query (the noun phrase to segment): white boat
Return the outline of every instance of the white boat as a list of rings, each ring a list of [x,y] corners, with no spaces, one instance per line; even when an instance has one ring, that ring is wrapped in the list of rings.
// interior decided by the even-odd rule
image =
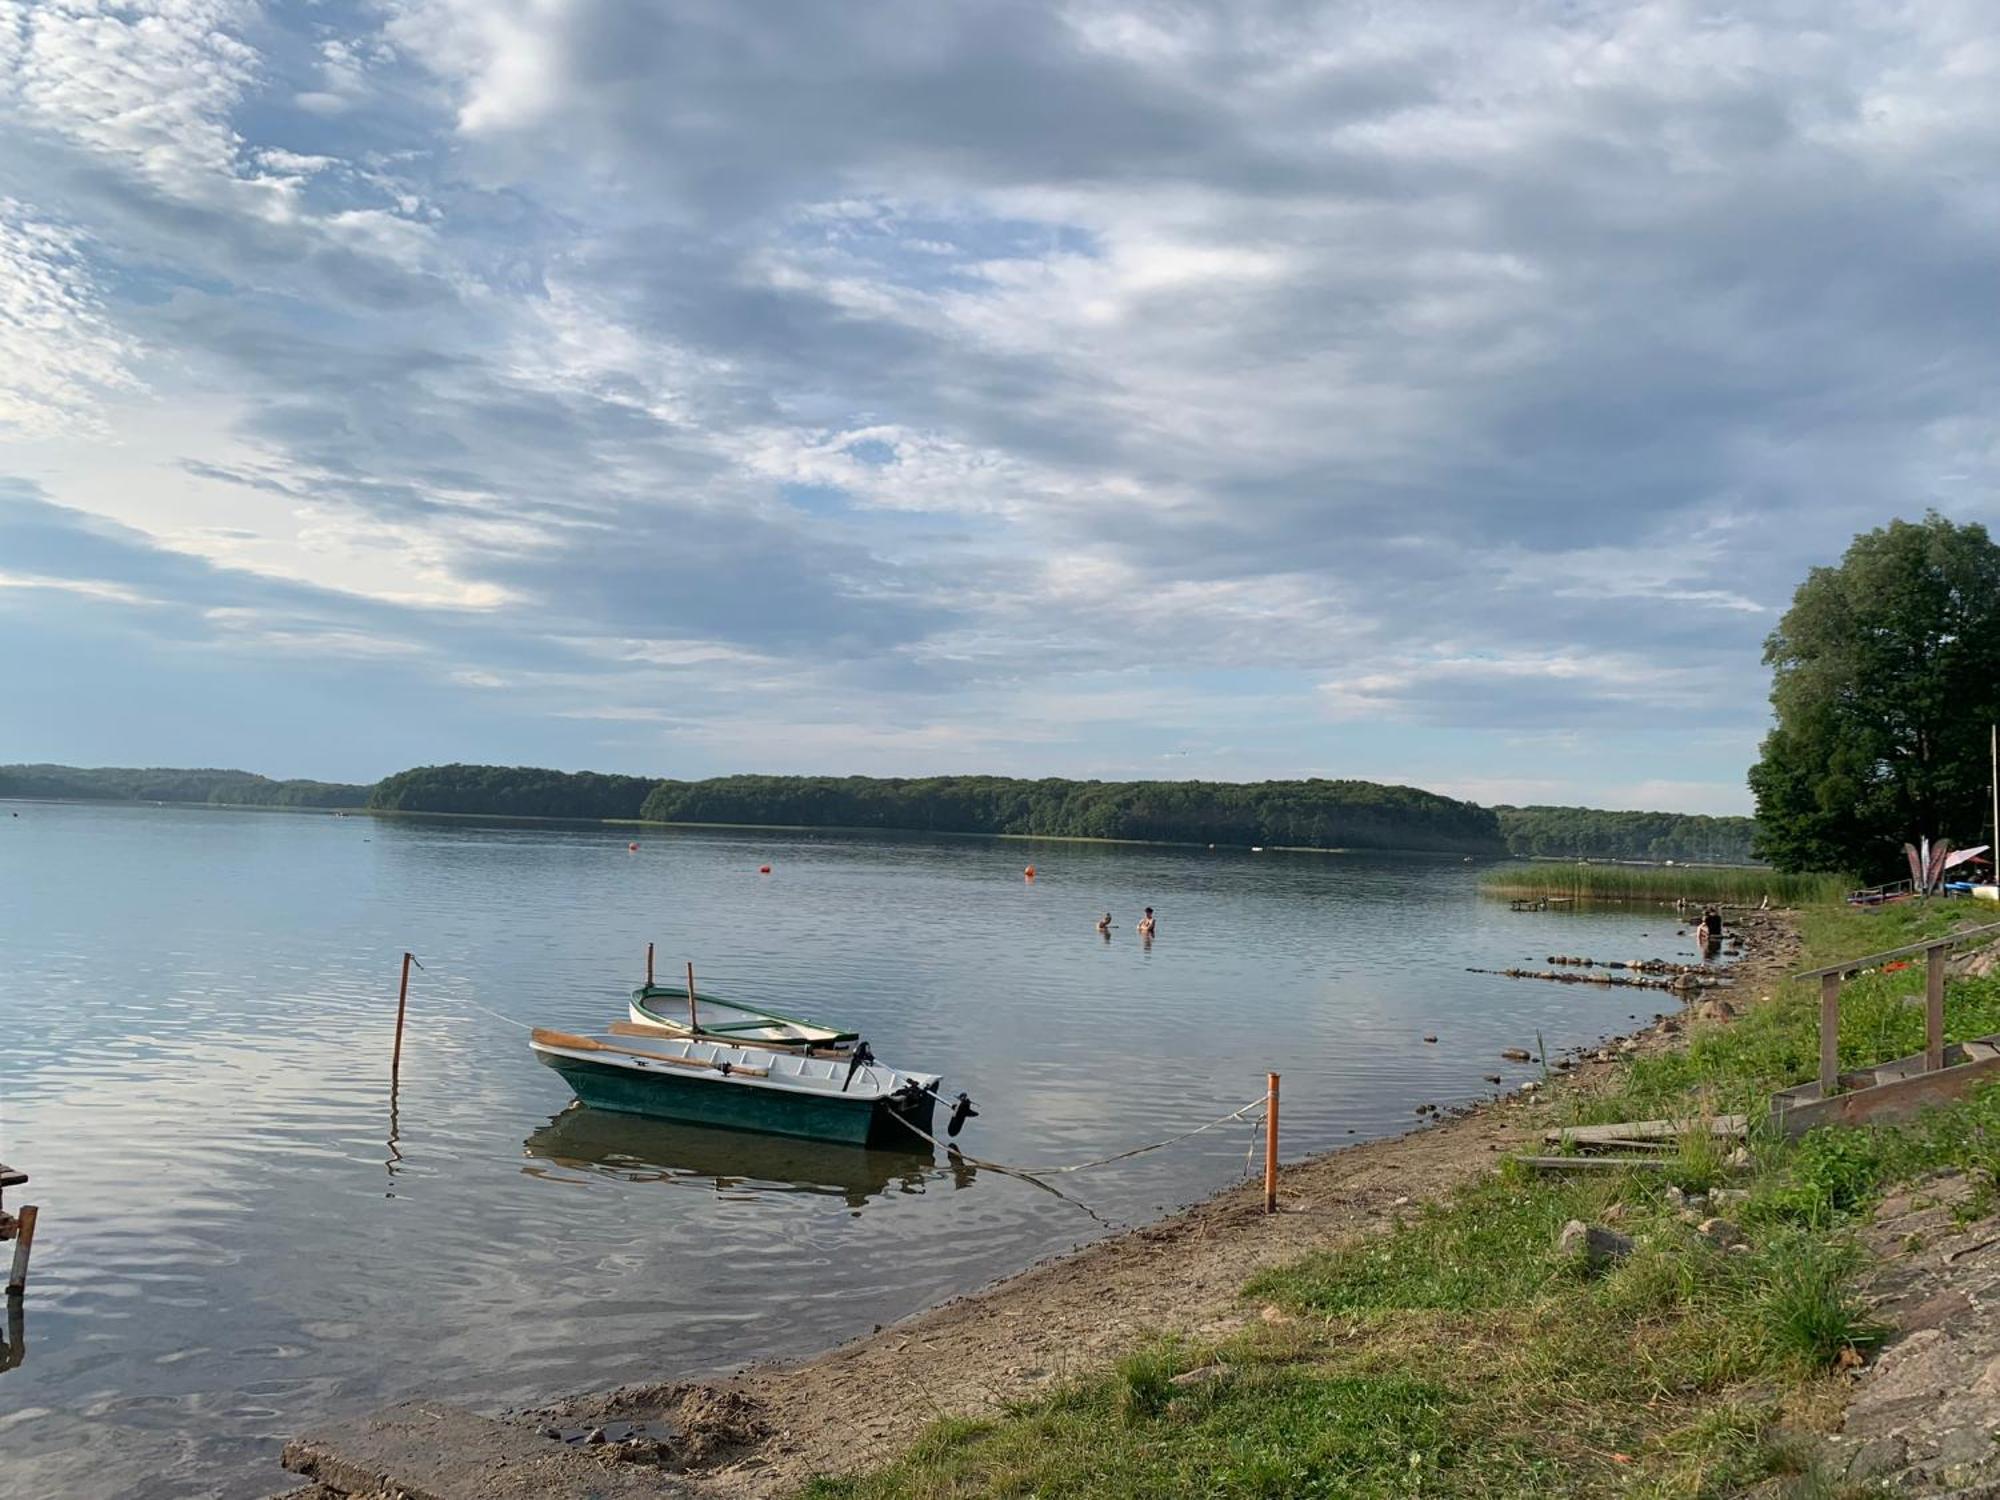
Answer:
[[[633,1024],[678,1036],[694,1036],[736,1043],[839,1049],[852,1048],[859,1034],[726,999],[695,988],[692,1007],[689,987],[648,983],[633,991],[628,1012]]]

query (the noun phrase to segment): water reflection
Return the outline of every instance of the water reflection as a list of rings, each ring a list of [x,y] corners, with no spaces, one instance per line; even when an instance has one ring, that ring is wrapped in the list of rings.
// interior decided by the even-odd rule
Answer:
[[[575,1103],[526,1137],[524,1152],[565,1171],[607,1176],[623,1182],[705,1187],[718,1194],[753,1196],[768,1193],[842,1197],[857,1212],[875,1197],[922,1192],[927,1179],[938,1176],[932,1150],[883,1150],[703,1127],[599,1110]],[[977,1172],[954,1154],[952,1186],[969,1187]],[[563,1176],[533,1162],[522,1170],[528,1175],[561,1181]]]
[[[0,1374],[24,1364],[26,1355],[24,1299],[10,1296],[4,1299],[6,1307],[6,1334],[4,1342],[0,1342]]]

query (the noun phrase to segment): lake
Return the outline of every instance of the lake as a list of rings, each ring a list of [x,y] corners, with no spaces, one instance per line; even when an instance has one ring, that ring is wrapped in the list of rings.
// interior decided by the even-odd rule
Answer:
[[[0,1445],[12,1494],[261,1497],[282,1487],[281,1441],[312,1422],[421,1392],[490,1408],[815,1350],[1240,1180],[1256,1126],[1245,1121],[1060,1183],[1073,1203],[1013,1178],[918,1156],[731,1135],[572,1111],[566,1086],[527,1051],[526,1025],[601,1030],[642,976],[645,942],[657,940],[663,980],[692,957],[701,985],[861,1029],[885,1062],[939,1070],[980,1105],[964,1144],[982,1158],[1035,1165],[1080,1161],[1175,1134],[1260,1096],[1267,1068],[1282,1071],[1286,1157],[1409,1128],[1418,1103],[1468,1101],[1537,1071],[1498,1061],[1501,1047],[1588,1042],[1662,1008],[1667,997],[1468,974],[1565,952],[1692,957],[1659,912],[1516,913],[1475,895],[1476,866],[1449,859],[768,832],[550,827],[167,807],[0,804],[0,1159],[28,1171],[41,1212],[18,1367],[0,1372]],[[393,1125],[388,1076],[401,952],[418,955]],[[1132,931],[1145,904],[1160,914],[1150,949]],[[1107,908],[1119,926],[1107,943],[1092,926]]]

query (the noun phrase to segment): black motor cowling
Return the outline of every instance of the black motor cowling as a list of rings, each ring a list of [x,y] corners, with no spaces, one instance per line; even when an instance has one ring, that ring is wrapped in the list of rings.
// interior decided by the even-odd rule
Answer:
[[[854,1074],[860,1067],[875,1062],[875,1057],[865,1039],[857,1042],[850,1056],[850,1065],[841,1089],[844,1093],[852,1081]]]

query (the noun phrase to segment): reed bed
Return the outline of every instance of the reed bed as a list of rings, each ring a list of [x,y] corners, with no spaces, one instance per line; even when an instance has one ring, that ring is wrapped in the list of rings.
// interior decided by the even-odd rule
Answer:
[[[1510,864],[1488,871],[1480,881],[1484,894],[1511,899],[1563,899],[1583,901],[1672,901],[1679,898],[1694,902],[1757,905],[1767,897],[1773,905],[1793,906],[1840,901],[1852,885],[1847,876],[1823,873],[1787,874],[1759,867],[1645,866],[1544,862]]]

